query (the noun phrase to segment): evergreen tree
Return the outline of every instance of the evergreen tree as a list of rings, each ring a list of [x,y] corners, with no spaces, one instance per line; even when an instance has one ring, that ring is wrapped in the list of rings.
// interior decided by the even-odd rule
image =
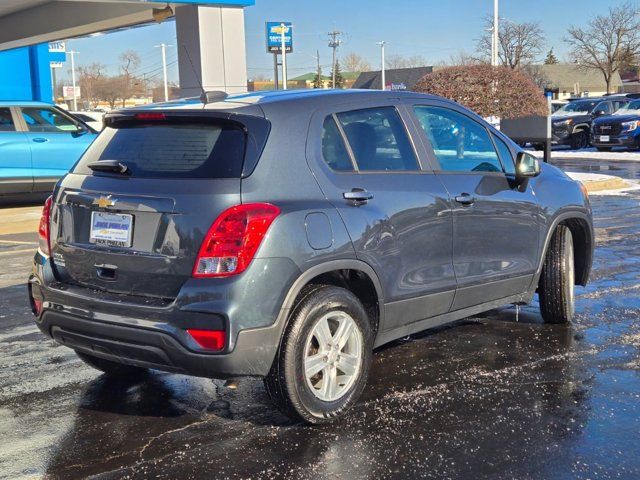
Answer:
[[[549,65],[558,64],[559,62],[558,58],[555,55],[552,48],[548,53],[544,61],[545,65]]]
[[[323,88],[322,70],[319,66],[313,81],[313,88],[315,89],[319,89]]]
[[[344,78],[342,75],[339,60],[336,60],[335,69],[335,87],[333,87],[337,89],[340,88],[344,88]],[[332,71],[332,79],[333,77],[334,71],[333,73]]]

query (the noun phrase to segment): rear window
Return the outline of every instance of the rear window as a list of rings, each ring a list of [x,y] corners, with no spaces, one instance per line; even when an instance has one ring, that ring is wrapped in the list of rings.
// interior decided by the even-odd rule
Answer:
[[[160,178],[241,178],[246,142],[244,130],[234,124],[223,122],[181,123],[162,122],[157,124],[142,124],[130,123],[114,128],[106,128],[94,142],[84,155],[73,172],[87,175],[94,173],[87,165],[102,160],[114,160],[125,164],[133,177]]]

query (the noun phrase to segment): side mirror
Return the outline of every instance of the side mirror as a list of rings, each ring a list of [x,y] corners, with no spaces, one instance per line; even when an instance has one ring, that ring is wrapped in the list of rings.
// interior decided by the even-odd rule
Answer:
[[[608,113],[604,110],[598,110],[593,113],[594,117],[598,117],[606,115]]]
[[[541,169],[539,160],[535,157],[525,152],[519,152],[516,158],[516,178],[521,179],[537,177],[541,173]]]

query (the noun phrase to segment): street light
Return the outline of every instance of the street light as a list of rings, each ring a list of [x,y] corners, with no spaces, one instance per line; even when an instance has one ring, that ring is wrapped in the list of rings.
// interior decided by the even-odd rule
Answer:
[[[385,74],[386,76],[385,67],[385,46],[386,42],[385,41],[381,41],[376,44],[380,45],[381,49],[381,88],[382,90],[386,90],[386,81]]]
[[[79,53],[79,52],[71,50],[73,51],[66,52],[71,56],[71,65],[72,81],[73,97],[72,95],[73,101],[73,111],[78,111],[77,104],[76,84],[75,65],[75,55]]]

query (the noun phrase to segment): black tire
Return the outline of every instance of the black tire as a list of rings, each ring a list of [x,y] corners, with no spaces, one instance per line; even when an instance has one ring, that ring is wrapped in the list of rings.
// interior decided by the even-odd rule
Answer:
[[[612,149],[612,147],[596,147],[599,152],[610,152]]]
[[[575,281],[573,240],[571,232],[566,226],[559,225],[553,235],[545,259],[538,287],[540,308],[543,319],[546,323],[559,324],[571,322],[574,314],[574,285]]]
[[[290,418],[312,424],[328,423],[346,412],[359,398],[366,384],[371,362],[373,339],[370,323],[365,309],[357,297],[351,292],[343,288],[326,285],[311,285],[304,288],[300,295],[300,299],[292,311],[276,357],[271,369],[264,382],[267,393],[276,406]],[[327,314],[333,312],[344,312],[350,316],[360,332],[362,349],[360,367],[352,385],[336,401],[324,401],[316,396],[309,385],[304,370],[304,360],[308,341],[316,324]]]
[[[86,364],[110,376],[122,378],[140,378],[148,374],[148,370],[145,368],[132,366],[119,363],[97,357],[78,351],[76,351],[77,356]]]
[[[574,133],[571,137],[570,143],[573,150],[580,150],[586,148],[589,144],[589,140],[588,135],[586,131],[582,130]]]

